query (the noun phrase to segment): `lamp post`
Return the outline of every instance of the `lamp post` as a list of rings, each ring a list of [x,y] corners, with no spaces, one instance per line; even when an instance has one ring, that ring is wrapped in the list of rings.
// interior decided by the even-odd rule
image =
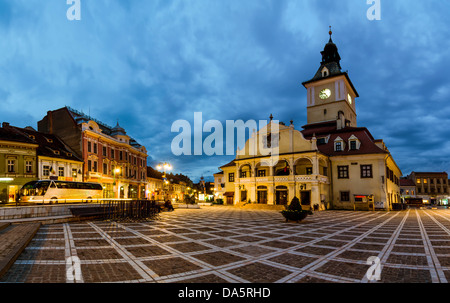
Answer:
[[[164,196],[164,200],[166,200],[166,196],[165,185],[166,185],[170,182],[167,181],[166,173],[167,172],[165,171],[172,170],[172,165],[166,162],[165,162],[157,165],[157,170],[162,171],[163,173],[163,186]]]
[[[115,188],[116,184],[116,174],[120,174],[121,170],[119,167],[117,168],[115,168],[114,171],[114,180],[113,185]],[[117,189],[117,196],[118,194],[117,198],[120,198],[120,192],[119,187],[117,187],[118,191]]]

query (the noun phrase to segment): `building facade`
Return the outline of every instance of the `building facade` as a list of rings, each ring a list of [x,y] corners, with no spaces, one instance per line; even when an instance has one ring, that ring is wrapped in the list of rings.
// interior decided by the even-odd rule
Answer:
[[[45,117],[38,124],[38,130],[44,133],[54,134],[61,138],[83,161],[82,177],[84,182],[97,182],[103,185],[104,198],[133,199],[146,198],[146,189],[147,153],[146,149],[127,134],[124,129],[117,124],[116,127],[111,127],[71,108],[65,107],[54,111],[49,111]]]
[[[225,203],[225,199],[226,200],[224,195],[226,191],[225,186],[225,176],[223,171],[221,171],[213,175],[214,179],[214,196],[216,200],[219,199],[223,200]]]
[[[14,128],[7,123],[3,123],[0,129],[0,203],[11,203],[18,202],[18,193],[22,186],[31,181],[37,180],[37,150],[39,145],[33,140],[16,132]]]
[[[441,205],[448,205],[450,194],[448,175],[446,172],[413,172],[405,178],[409,180],[414,184],[416,188],[416,198],[422,198],[424,204]]]
[[[50,179],[64,181],[70,181],[81,182],[82,180],[83,161],[66,145],[55,135],[42,133],[35,130],[30,127],[22,128],[14,127],[15,131],[36,142],[39,146],[37,150],[37,156],[38,160],[37,167],[37,176],[39,180],[48,180]]]
[[[402,202],[405,203],[407,202],[407,199],[411,199],[411,198],[415,199],[416,197],[417,190],[416,185],[412,180],[405,178],[401,178],[400,181],[400,191]]]
[[[330,39],[322,52],[322,63],[312,79],[302,83],[307,91],[307,123],[302,130],[296,130],[292,120],[289,126],[281,122],[274,121],[272,116],[268,125],[252,135],[242,150],[238,150],[233,161],[221,167],[225,181],[225,196],[227,204],[252,203],[275,205],[286,205],[295,197],[299,198],[303,207],[320,210],[329,209],[370,210],[378,209],[389,210],[393,208],[392,204],[401,202],[399,183],[402,173],[383,141],[374,139],[366,127],[357,127],[356,100],[359,96],[347,73],[341,71],[340,58],[337,47],[332,40],[330,31]]]

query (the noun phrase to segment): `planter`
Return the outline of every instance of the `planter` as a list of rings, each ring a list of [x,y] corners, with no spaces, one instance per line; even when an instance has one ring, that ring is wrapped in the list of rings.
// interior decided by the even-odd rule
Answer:
[[[289,210],[285,210],[280,213],[285,217],[287,223],[289,221],[294,221],[299,222],[303,220],[307,217],[308,213],[307,211]]]

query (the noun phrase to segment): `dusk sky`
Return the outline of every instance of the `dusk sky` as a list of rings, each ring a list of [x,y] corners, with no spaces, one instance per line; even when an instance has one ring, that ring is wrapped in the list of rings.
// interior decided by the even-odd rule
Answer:
[[[359,126],[367,127],[376,140],[382,138],[405,176],[412,171],[450,171],[450,75],[448,68],[450,41],[449,1],[381,0],[381,20],[369,21],[366,15],[371,6],[364,0],[160,0],[81,0],[81,21],[69,21],[65,12],[71,7],[65,0],[0,0],[0,121],[20,127],[31,126],[35,128],[47,112],[67,105],[112,126],[119,122],[129,135],[148,148],[149,165],[166,161],[173,164],[175,173],[187,174],[196,183],[201,175],[208,179],[223,165],[232,160],[234,156],[175,156],[171,151],[172,140],[178,134],[171,132],[172,123],[182,118],[193,123],[194,112],[202,112],[203,120],[239,120],[268,120],[270,114],[287,125],[291,119],[298,130],[306,123],[306,90],[301,83],[312,78],[320,66],[321,52],[328,41],[329,25],[333,30],[333,40],[339,48],[342,70],[347,71],[360,96],[356,101]]]

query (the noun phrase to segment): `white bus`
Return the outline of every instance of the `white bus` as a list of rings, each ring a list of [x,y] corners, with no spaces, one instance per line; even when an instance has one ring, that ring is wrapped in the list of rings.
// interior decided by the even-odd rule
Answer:
[[[90,202],[97,199],[102,199],[103,195],[103,188],[101,184],[97,183],[69,182],[65,181],[47,180],[41,180],[39,181],[33,181],[26,184],[20,189],[20,202],[33,203],[47,203],[51,204],[60,202],[64,203],[79,202]]]

